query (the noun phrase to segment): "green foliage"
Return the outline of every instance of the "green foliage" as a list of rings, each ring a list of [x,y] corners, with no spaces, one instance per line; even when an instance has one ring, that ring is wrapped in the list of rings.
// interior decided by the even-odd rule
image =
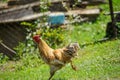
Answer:
[[[23,70],[24,70],[28,68],[32,68],[37,67],[42,65],[40,64],[44,64],[43,63],[40,58],[39,58],[37,54],[33,53],[35,54],[31,54],[28,53],[24,54],[22,58],[21,58],[19,62],[21,63],[16,64],[15,69],[16,71]]]
[[[48,11],[48,6],[43,2],[40,6],[40,12],[44,12]]]
[[[16,70],[22,70],[28,68],[37,67],[41,65],[42,63],[41,59],[39,57],[39,52],[38,54],[39,51],[35,49],[36,48],[32,45],[31,44],[27,44],[27,46],[23,43],[19,43],[19,47],[18,45],[15,49],[17,52],[17,53],[18,58],[21,58],[17,61],[20,62],[16,64],[15,69]],[[30,43],[32,41],[28,42]]]
[[[34,42],[33,44],[32,36],[36,34],[42,35],[41,36],[50,46],[54,48],[61,45],[63,42],[64,40],[65,42],[65,32],[67,31],[61,28],[57,28],[53,29],[44,25],[42,25],[38,27],[37,23],[38,25],[39,24],[39,20],[38,23],[37,21],[34,23],[24,22],[20,23],[25,26],[29,26],[26,28],[28,32],[27,38],[26,36],[27,43],[30,47],[30,45],[33,46]]]
[[[54,48],[57,48],[55,47],[59,46],[64,42],[65,38],[65,31],[67,31],[60,28],[53,29],[49,28],[44,28],[40,30],[41,34],[41,36],[49,45],[50,46]]]
[[[21,58],[22,57],[25,50],[25,45],[23,43],[19,43],[19,45],[18,46],[14,48],[16,50],[17,54],[17,56]]]
[[[8,61],[9,59],[5,54],[4,56],[1,52],[0,54],[0,64],[2,64]]]

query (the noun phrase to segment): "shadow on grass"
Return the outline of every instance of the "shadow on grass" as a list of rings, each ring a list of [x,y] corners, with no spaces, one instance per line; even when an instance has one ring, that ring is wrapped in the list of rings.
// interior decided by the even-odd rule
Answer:
[[[79,45],[83,48],[83,47],[95,44],[101,43],[109,41],[115,40],[117,39],[114,39],[105,38],[92,42]]]
[[[55,78],[57,79],[53,78],[52,80],[67,80],[64,78]]]

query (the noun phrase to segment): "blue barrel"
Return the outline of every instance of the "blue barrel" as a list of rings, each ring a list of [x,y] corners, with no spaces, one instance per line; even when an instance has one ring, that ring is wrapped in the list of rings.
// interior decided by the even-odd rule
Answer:
[[[58,13],[52,13],[48,15],[48,23],[51,25],[55,25],[64,24],[65,20],[65,16],[64,13],[60,13],[56,12]]]

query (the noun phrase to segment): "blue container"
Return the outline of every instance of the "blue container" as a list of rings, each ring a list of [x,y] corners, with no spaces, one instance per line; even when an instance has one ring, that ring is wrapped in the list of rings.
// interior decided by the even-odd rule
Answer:
[[[65,16],[64,13],[51,13],[50,15],[49,13],[48,19],[48,23],[52,25],[55,25],[64,24],[65,20]]]

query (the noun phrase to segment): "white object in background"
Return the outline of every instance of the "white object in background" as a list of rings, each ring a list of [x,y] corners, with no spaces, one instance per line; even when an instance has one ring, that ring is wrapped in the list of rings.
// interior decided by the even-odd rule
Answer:
[[[82,2],[82,0],[78,0],[78,2]]]

